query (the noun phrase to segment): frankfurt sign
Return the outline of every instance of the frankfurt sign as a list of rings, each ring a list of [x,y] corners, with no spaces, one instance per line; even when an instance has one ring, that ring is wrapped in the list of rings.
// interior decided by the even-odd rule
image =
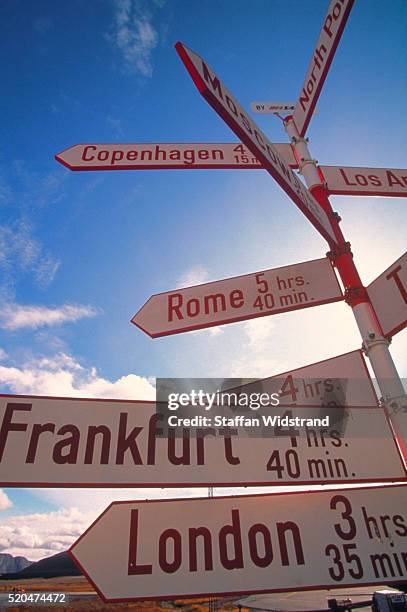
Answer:
[[[279,396],[280,405],[264,410],[240,410],[234,406],[221,411],[214,405],[209,412],[203,409],[196,421],[181,419],[181,413],[169,410],[167,405],[154,402],[0,395],[0,486],[60,487],[221,486],[263,485],[402,480],[405,472],[384,410],[379,407],[360,350],[282,374],[226,392],[238,391],[236,397],[241,398],[245,394],[257,400],[264,394]],[[319,419],[322,425],[309,426],[308,418]]]

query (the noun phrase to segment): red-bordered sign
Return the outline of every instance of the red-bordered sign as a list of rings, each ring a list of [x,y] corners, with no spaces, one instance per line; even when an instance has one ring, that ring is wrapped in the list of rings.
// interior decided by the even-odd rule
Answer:
[[[185,442],[171,435],[161,436],[169,416],[176,418],[177,414],[164,405],[158,416],[155,402],[0,395],[0,486],[83,487],[124,487],[237,486],[318,484],[401,480],[407,476],[384,410],[379,407],[360,350],[349,353],[260,381],[260,386],[244,385],[238,389],[240,394],[280,394],[280,406],[258,415],[250,410],[238,413],[253,420],[234,424],[216,419],[236,417],[236,410],[201,412],[208,421],[190,426],[184,422],[170,424],[185,428]],[[302,425],[293,429],[278,421],[270,422],[269,417],[329,419],[318,428]],[[262,428],[267,429],[273,436],[263,437]]]
[[[385,336],[391,337],[406,327],[407,323],[407,251],[367,287],[368,294]]]
[[[55,159],[69,169],[75,171],[116,170],[183,169],[262,169],[260,162],[242,143],[148,143],[104,144],[89,143],[74,145],[55,155]],[[277,150],[291,168],[298,168],[298,164],[290,144],[280,143],[275,145]]]
[[[319,166],[323,179],[327,186],[329,194],[336,195],[382,196],[383,197],[407,197],[407,169],[374,168],[358,167],[332,166]]]
[[[256,157],[324,238],[331,244],[336,244],[336,237],[327,214],[300,180],[292,171],[267,137],[253,121],[236,99],[199,55],[179,42],[176,45],[176,49],[200,93]]]
[[[105,602],[120,602],[153,599],[157,600],[208,595],[223,596],[251,593],[283,592],[380,584],[396,584],[406,580],[405,537],[407,529],[407,485],[282,493],[262,495],[164,500],[113,502],[71,547],[69,553]]]
[[[153,338],[216,326],[305,308],[343,300],[343,295],[331,263],[327,258],[320,259],[239,276],[153,295],[130,321]]]
[[[354,2],[354,0],[331,0],[317,43],[312,56],[299,98],[294,110],[293,118],[300,135],[304,136],[308,126],[337,48]]]

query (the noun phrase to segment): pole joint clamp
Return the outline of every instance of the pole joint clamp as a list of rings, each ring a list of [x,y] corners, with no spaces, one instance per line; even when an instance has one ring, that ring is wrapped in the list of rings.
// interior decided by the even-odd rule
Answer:
[[[345,242],[345,243],[341,245],[337,245],[330,251],[326,253],[327,257],[332,261],[334,262],[337,257],[347,254],[349,254],[353,257],[352,251],[351,250],[351,246],[350,242]],[[336,218],[337,212],[332,215]]]
[[[291,135],[291,140],[294,144],[299,143],[303,143],[308,144],[310,139],[299,136],[294,136],[296,135],[292,136]]]
[[[390,417],[403,413],[407,414],[407,394],[402,395],[397,397],[393,397],[383,401],[382,403],[386,406],[388,413]]]
[[[304,158],[302,156],[298,165],[299,171],[302,175],[302,173],[303,168],[307,165],[310,164],[315,167],[316,167],[318,162],[317,161],[316,159],[308,158]]]
[[[364,353],[368,356],[370,351],[373,347],[383,345],[387,347],[390,345],[391,341],[386,338],[382,336],[377,335],[373,332],[369,334],[369,337],[364,340],[362,344],[362,349]]]
[[[349,287],[345,289],[344,297],[345,301],[348,305],[352,306],[359,303],[367,301],[368,299],[366,288],[362,286],[356,286],[352,287]]]

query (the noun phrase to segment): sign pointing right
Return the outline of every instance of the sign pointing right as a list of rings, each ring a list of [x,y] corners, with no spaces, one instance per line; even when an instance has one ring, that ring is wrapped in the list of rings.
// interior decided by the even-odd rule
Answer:
[[[385,336],[391,337],[404,328],[407,324],[407,251],[367,287],[367,291],[372,304]]]
[[[131,322],[153,338],[178,333],[211,327],[328,303],[342,300],[343,296],[332,265],[327,258],[320,259],[263,271],[154,295],[149,299],[133,318]]]
[[[311,59],[300,96],[293,113],[293,118],[300,136],[304,136],[327,75],[352,7],[355,0],[331,0],[316,46]]]
[[[327,185],[328,190],[330,194],[337,195],[378,196],[407,197],[407,169],[380,168],[358,167],[332,166],[320,166],[320,170]]]

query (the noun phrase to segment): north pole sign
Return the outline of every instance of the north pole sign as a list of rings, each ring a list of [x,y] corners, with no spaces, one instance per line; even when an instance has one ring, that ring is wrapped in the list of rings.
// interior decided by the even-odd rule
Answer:
[[[385,336],[391,337],[404,328],[407,324],[407,253],[405,253],[384,272],[367,287],[367,291]]]
[[[398,197],[407,197],[407,169],[374,168],[335,166],[320,166],[324,182],[326,183],[329,193],[333,195],[387,196]]]
[[[241,143],[152,143],[116,144],[88,144],[76,144],[55,155],[55,159],[63,165],[73,171],[124,170],[194,169],[262,169],[261,164],[253,154]],[[281,143],[274,146],[290,168],[297,168],[298,164],[290,144]]]
[[[342,300],[343,296],[331,263],[327,258],[315,260],[190,287],[153,295],[136,314],[132,319],[133,323],[152,338],[241,321]]]
[[[337,240],[328,216],[301,181],[292,171],[274,146],[267,137],[253,121],[236,99],[202,58],[179,41],[176,45],[176,49],[200,93],[242,141],[304,214],[329,244],[335,244]]]
[[[316,105],[321,90],[324,83],[341,37],[353,4],[354,0],[331,0],[319,37],[310,62],[299,98],[294,110],[293,118],[300,136],[304,136]]]
[[[407,486],[344,489],[298,493],[169,500],[113,502],[68,551],[106,603],[150,599],[163,599],[206,595],[223,595],[347,587],[356,585],[393,584],[405,581],[407,570],[406,538],[407,532]]]

